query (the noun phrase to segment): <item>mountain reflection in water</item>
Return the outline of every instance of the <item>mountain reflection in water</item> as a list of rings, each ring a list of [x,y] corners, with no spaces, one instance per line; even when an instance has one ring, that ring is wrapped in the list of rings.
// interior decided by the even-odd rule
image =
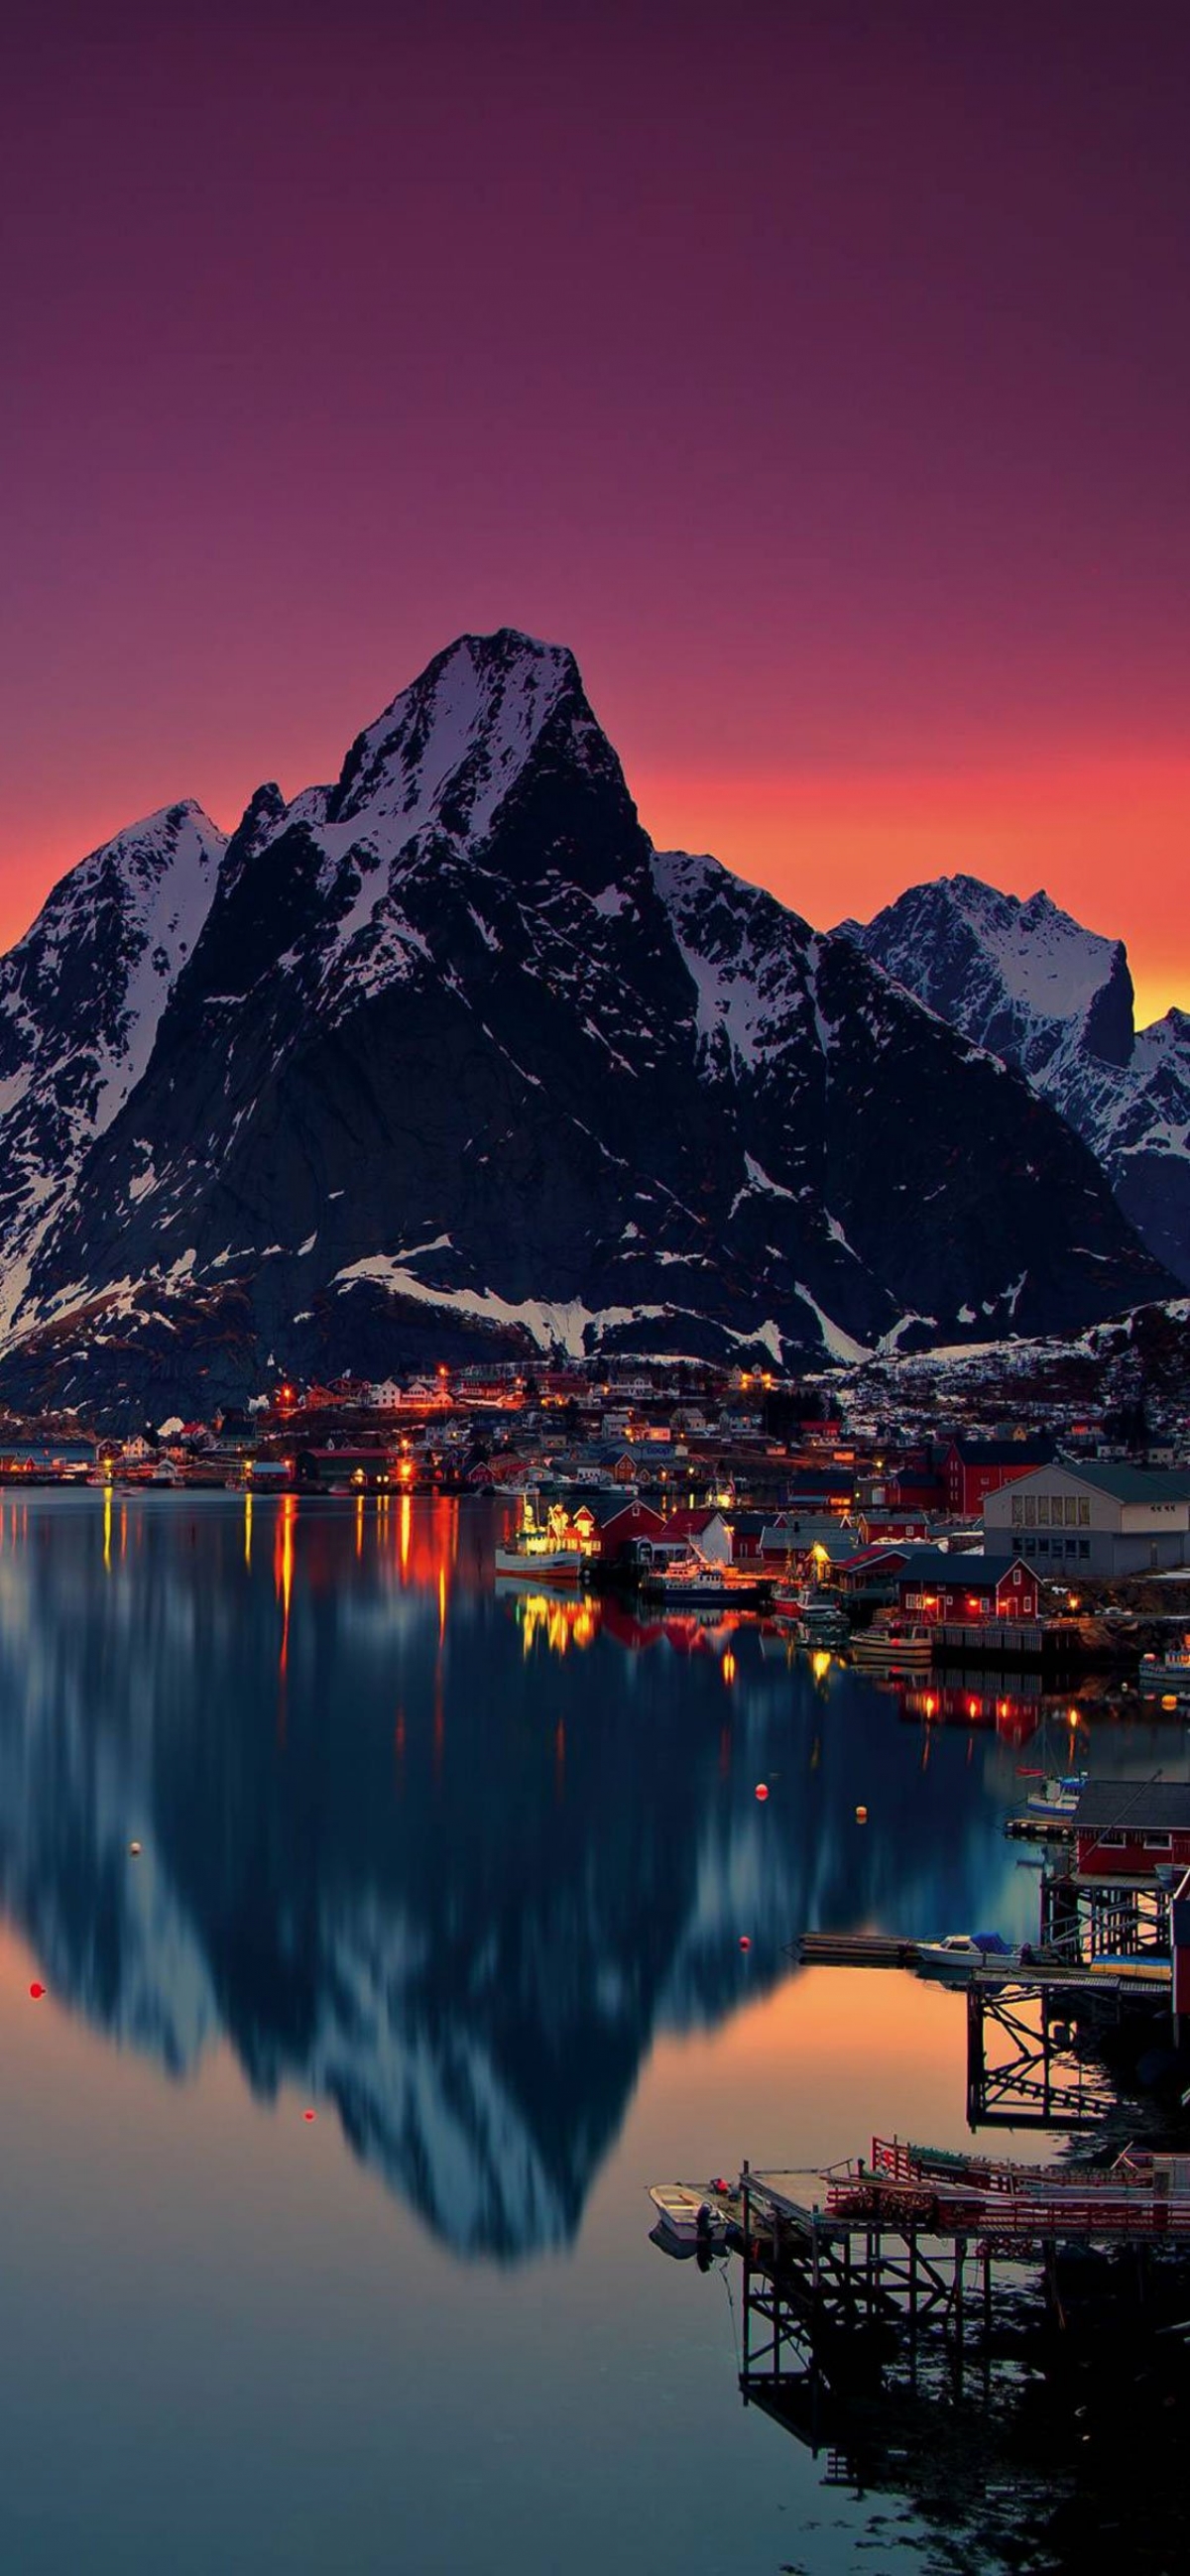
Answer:
[[[742,1619],[635,1618],[618,1604],[496,1589],[490,1567],[495,1518],[483,1505],[397,1497],[332,1503],[104,1494],[5,1501],[0,1514],[0,1891],[53,1991],[105,2032],[183,2077],[222,2032],[262,2097],[292,2080],[312,2102],[333,2103],[351,2146],[459,2252],[507,2259],[570,2242],[656,2035],[713,2023],[793,1970],[787,1946],[803,1925],[882,1922],[930,1934],[986,1917],[1023,1929],[1036,1891],[1013,1870],[985,1784],[989,1761],[1007,1804],[1014,1757],[995,1741],[952,1736],[928,1762],[886,1698],[825,1660],[790,1655],[778,1633]],[[863,1832],[858,1801],[896,1830]]]

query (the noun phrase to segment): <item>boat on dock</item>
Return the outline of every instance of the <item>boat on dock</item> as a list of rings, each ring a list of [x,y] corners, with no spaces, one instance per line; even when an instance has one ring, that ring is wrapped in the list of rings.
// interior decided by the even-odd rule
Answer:
[[[938,1941],[918,1942],[914,1964],[920,1973],[937,1977],[967,1979],[973,1970],[1002,1967],[1006,1975],[1021,1966],[1022,1953],[1004,1941],[998,1933],[953,1933]]]

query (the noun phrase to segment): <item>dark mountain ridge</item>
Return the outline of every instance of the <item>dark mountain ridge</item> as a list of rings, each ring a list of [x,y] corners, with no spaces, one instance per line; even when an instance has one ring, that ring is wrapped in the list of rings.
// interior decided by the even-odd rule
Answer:
[[[1086,1148],[1025,1082],[924,1009],[842,934],[823,935],[710,860],[654,853],[569,653],[506,630],[452,645],[352,746],[335,787],[258,791],[223,856],[200,933],[169,981],[140,1078],[82,1158],[14,1296],[0,1386],[11,1397],[191,1410],[256,1391],[271,1369],[376,1374],[428,1357],[621,1349],[786,1360],[1076,1327],[1165,1291],[1170,1282],[1138,1245]]]

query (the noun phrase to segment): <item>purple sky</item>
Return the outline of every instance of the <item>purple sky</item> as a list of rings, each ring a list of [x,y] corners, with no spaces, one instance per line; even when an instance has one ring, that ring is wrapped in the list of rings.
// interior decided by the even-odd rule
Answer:
[[[121,822],[185,793],[230,824],[262,775],[291,789],[335,769],[351,736],[455,632],[510,622],[573,644],[654,837],[710,847],[821,922],[870,907],[916,877],[966,865],[1024,893],[1040,882],[1096,926],[1126,933],[1148,1006],[1190,997],[1186,872],[1190,10],[1103,1],[702,7],[485,5],[292,5],[55,7],[10,7],[2,90],[4,619],[0,623],[0,935],[21,930],[54,874]]]

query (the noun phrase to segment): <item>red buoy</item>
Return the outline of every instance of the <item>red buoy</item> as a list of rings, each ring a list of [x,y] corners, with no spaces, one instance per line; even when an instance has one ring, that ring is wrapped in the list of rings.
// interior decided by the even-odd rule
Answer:
[[[746,1952],[750,1950],[751,1944],[750,1937],[746,1935],[739,1936],[739,1947],[742,1951]]]
[[[39,2000],[44,1997],[46,1990],[42,1983],[36,1980],[30,1983],[29,1992],[31,1999]]]
[[[768,1786],[762,1782],[756,1785],[755,1794],[757,1800],[762,1802],[767,1800],[769,1793]]]

